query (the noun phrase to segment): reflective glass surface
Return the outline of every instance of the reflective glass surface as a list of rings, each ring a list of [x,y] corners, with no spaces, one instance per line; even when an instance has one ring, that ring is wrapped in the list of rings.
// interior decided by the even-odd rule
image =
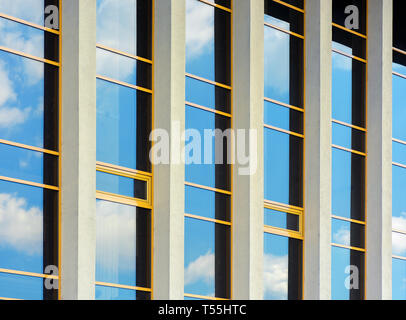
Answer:
[[[118,1],[102,0],[97,0],[97,43],[129,54],[138,56],[149,59],[152,59],[152,27],[150,21],[142,17],[152,17],[152,5],[151,1],[135,0],[122,0]]]
[[[300,217],[297,215],[269,209],[265,207],[264,212],[264,225],[284,229],[295,231],[299,231],[299,221]]]
[[[406,258],[406,235],[401,233],[393,232],[392,235],[392,251],[393,255],[398,256],[405,258]]]
[[[366,35],[366,0],[333,0],[333,22],[342,26],[346,28],[346,22],[352,26],[352,30]],[[358,26],[356,25],[356,21],[350,17],[358,17]],[[350,10],[346,13],[346,8],[349,6],[353,6],[348,8]]]
[[[264,148],[265,160],[264,164],[265,178],[265,200],[269,200],[301,207],[302,205],[302,171],[303,139],[270,129],[265,128],[265,137]]]
[[[58,135],[57,131],[58,125],[58,71],[56,67],[6,52],[0,50],[0,80],[1,84],[0,101],[0,139],[21,143],[41,148],[53,150],[57,150],[58,144]]]
[[[150,261],[150,215],[148,210],[106,201],[97,200],[96,207],[96,281],[132,286],[147,287],[150,285],[149,281],[150,267],[148,261]]]
[[[332,267],[331,275],[332,279],[332,287],[331,291],[333,300],[359,300],[363,298],[364,286],[364,253],[358,251],[332,246],[332,259],[331,263]]]
[[[219,129],[224,133],[230,126],[230,118],[193,107],[186,106],[186,133],[185,150],[186,164],[185,181],[224,190],[230,190],[229,164],[226,163],[232,159],[227,157],[227,151],[230,145],[230,136],[222,138],[219,133],[215,138],[214,130]],[[217,139],[218,145],[222,147],[222,151],[216,152],[216,141]]]
[[[146,200],[147,196],[147,181],[138,180],[113,174],[97,171],[96,178],[96,184],[97,190],[129,197],[137,198]]]
[[[406,141],[406,127],[405,123],[406,115],[406,79],[403,78],[396,75],[392,75],[393,95],[393,138],[399,139],[405,141]]]
[[[364,38],[337,27],[333,26],[332,32],[333,40],[333,48],[340,51],[354,56],[359,58],[366,59],[366,40]]]
[[[303,13],[297,11],[272,0],[265,0],[265,23],[269,23],[285,30],[294,32],[303,35]],[[301,1],[290,0],[290,4],[301,7],[303,7],[303,2]],[[284,2],[289,4],[289,0]]]
[[[58,0],[2,0],[0,3],[0,12],[17,18],[22,19],[35,24],[44,25],[44,9],[46,5],[58,5]]]
[[[184,276],[185,286],[185,293],[201,295],[210,297],[229,298],[230,270],[229,254],[230,240],[230,228],[227,226],[185,217],[185,270]]]
[[[230,13],[199,1],[197,0],[186,0],[186,72],[209,80],[228,85],[230,84],[230,72],[231,68],[230,57],[231,44],[230,39],[230,21],[231,23]]]
[[[300,299],[301,293],[302,253],[302,242],[298,240],[265,233],[264,236],[264,297],[265,300],[293,300]]]
[[[106,163],[143,171],[150,171],[149,154],[145,151],[150,149],[149,135],[151,128],[151,95],[143,92],[101,80],[97,80],[97,160]]]
[[[404,165],[406,166],[406,144],[399,143],[397,142],[393,142],[392,145],[392,152],[393,162]]]
[[[265,101],[264,107],[264,111],[265,115],[264,121],[266,125],[274,126],[279,128],[297,133],[303,134],[303,113],[272,102]]]
[[[185,186],[185,213],[190,214],[196,215],[213,219],[226,221],[230,221],[230,196],[220,193],[189,186]]]
[[[357,129],[353,129],[349,127],[336,123],[332,123],[332,138],[333,144],[339,146],[361,152],[365,152],[365,133]]]
[[[265,26],[264,31],[265,69],[265,89],[264,93],[265,97],[298,107],[303,107],[303,98],[302,94],[303,90],[303,40],[282,32],[271,27]]]
[[[396,259],[392,259],[392,286],[393,290],[392,297],[393,300],[406,300],[406,261],[404,260]]]
[[[361,248],[365,248],[365,227],[362,225],[341,220],[332,218],[332,242],[336,244],[354,247]]]
[[[148,292],[138,291],[126,289],[119,288],[107,287],[96,285],[96,300],[150,300],[150,293]]]
[[[9,274],[4,273],[0,273],[0,297],[12,299],[35,300],[43,300],[43,288],[44,286],[42,278],[29,277],[25,276]]]

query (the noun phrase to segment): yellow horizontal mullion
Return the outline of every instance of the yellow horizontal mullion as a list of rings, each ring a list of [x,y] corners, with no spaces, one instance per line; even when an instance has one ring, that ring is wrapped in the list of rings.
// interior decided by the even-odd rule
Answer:
[[[361,248],[350,246],[344,245],[333,243],[331,243],[332,246],[342,248],[356,251],[363,252],[364,252],[365,254],[366,250]]]
[[[367,132],[367,129],[365,128],[350,124],[342,121],[336,120],[333,119],[332,122],[338,124],[354,129],[364,132]]]
[[[150,89],[149,89],[135,85],[129,83],[103,76],[99,75],[97,75],[96,78],[102,80],[112,83],[120,85],[137,90],[141,91],[151,94],[154,92]]]
[[[193,183],[185,182],[185,185],[188,186],[193,187],[204,190],[211,191],[218,193],[219,193],[231,196],[233,194],[229,191],[228,191],[220,189],[209,187],[206,186]]]
[[[353,34],[358,36],[364,39],[367,39],[367,36],[363,34],[347,28],[338,24],[333,22],[332,25],[332,26],[340,29]]]
[[[277,227],[268,226],[264,226],[264,233],[277,235],[289,238],[295,238],[293,239],[304,240],[303,235],[296,231],[290,231],[286,229],[277,228]]]
[[[275,2],[292,9],[302,13],[305,13],[304,9],[302,9],[300,8],[285,2],[280,0],[272,0]]]
[[[153,291],[149,288],[140,287],[134,286],[125,285],[109,283],[96,281],[95,284],[100,286],[116,288],[126,289],[130,290],[147,292],[151,292]]]
[[[272,24],[265,22],[264,23],[265,27],[266,26],[282,32],[296,37],[301,39],[304,40],[305,38],[304,36],[299,34],[282,28]]]
[[[289,210],[299,212],[303,212],[304,210],[304,208],[299,207],[287,204],[281,203],[274,201],[268,200],[264,200],[264,205],[267,206],[272,206],[276,207],[283,208],[283,210]],[[290,213],[289,211],[288,213]]]
[[[153,62],[152,60],[148,59],[138,56],[134,55],[118,50],[114,49],[110,47],[99,44],[97,44],[96,47],[100,49],[114,53],[136,60],[144,62],[150,64],[154,63]]]
[[[10,298],[0,297],[0,300],[5,301],[21,301],[24,299]]]
[[[19,51],[15,50],[2,46],[0,46],[0,50],[6,52],[10,53],[26,58],[36,61],[60,67],[61,64],[57,62],[50,60],[34,56],[34,55],[29,54]]]
[[[119,171],[123,172],[127,172],[131,174],[141,175],[146,176],[152,177],[152,173],[151,173],[144,171],[137,170],[124,167],[111,164],[98,161],[96,163],[97,167],[101,167],[108,168]]]
[[[152,206],[147,200],[143,199],[134,198],[126,196],[111,193],[97,190],[96,193],[96,197],[97,199],[126,205],[143,208],[148,209],[152,209]]]
[[[401,54],[406,55],[406,51],[393,47],[393,51],[397,52]]]
[[[29,181],[20,179],[12,178],[4,176],[0,176],[0,180],[5,181],[22,184],[25,185],[42,188],[57,191],[59,191],[59,187],[43,184]]]
[[[304,135],[291,131],[279,128],[275,126],[267,125],[269,124],[264,124],[264,127],[269,129],[277,131],[291,135],[304,139]]]
[[[44,31],[52,33],[58,35],[60,35],[60,31],[42,26],[38,24],[30,22],[29,21],[18,18],[2,13],[0,13],[0,17],[8,20],[12,21],[28,26]]]
[[[232,225],[231,222],[229,222],[221,220],[209,218],[197,215],[186,213],[185,212],[184,216],[189,218],[197,220],[201,220],[214,223],[219,224],[230,226]]]
[[[291,105],[281,102],[280,101],[265,97],[264,98],[265,101],[273,103],[284,107],[298,111],[303,113],[304,111],[304,109]]]
[[[226,301],[230,299],[220,298],[212,297],[200,295],[184,293],[185,298],[186,297],[200,299],[208,300],[219,301]]]
[[[336,53],[347,57],[361,62],[363,63],[367,63],[367,60],[363,58],[361,58],[357,56],[349,54],[343,51],[336,49],[332,49],[332,51]]]
[[[231,9],[217,4],[211,2],[206,0],[198,0],[201,2],[214,7],[228,12],[231,13],[232,11]]]
[[[185,76],[190,78],[204,82],[209,84],[223,88],[228,90],[232,90],[232,87],[228,85],[227,85],[217,82],[198,76],[189,73],[185,73]]]
[[[282,213],[293,214],[291,215],[301,216],[303,215],[303,211],[296,210],[283,207],[273,205],[265,203],[264,206],[265,209],[267,209],[280,212]]]
[[[359,155],[365,157],[366,157],[367,154],[363,152],[358,151],[351,149],[343,147],[336,145],[333,144],[332,147],[333,148],[348,152]]]
[[[55,275],[49,275],[36,273],[30,272],[22,271],[7,269],[0,268],[0,273],[7,274],[19,275],[24,276],[39,278],[58,279],[59,279],[59,276]]]
[[[193,103],[186,101],[185,100],[185,104],[191,107],[192,107],[203,110],[217,114],[230,118],[232,118],[232,115],[229,113],[224,112],[211,108],[202,106],[198,104]]]
[[[363,225],[364,225],[365,227],[366,223],[365,221],[356,220],[342,217],[334,215],[331,216],[333,219],[340,220],[356,224]]]
[[[59,156],[59,152],[54,151],[46,149],[35,147],[19,143],[13,142],[6,140],[0,139],[0,144],[2,144],[16,147],[29,150],[43,153],[52,155]]]

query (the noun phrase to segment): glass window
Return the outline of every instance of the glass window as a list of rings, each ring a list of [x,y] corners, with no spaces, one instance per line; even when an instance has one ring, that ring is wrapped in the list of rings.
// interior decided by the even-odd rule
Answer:
[[[30,277],[12,274],[0,273],[0,297],[12,299],[33,300],[42,300],[44,295],[43,291],[44,283],[42,278]]]
[[[406,141],[406,128],[405,124],[406,114],[406,79],[396,75],[392,75],[393,83],[393,138],[399,139],[405,141]]]
[[[365,248],[365,228],[362,224],[354,223],[332,218],[332,242],[336,244],[347,246],[362,248]]]
[[[338,146],[357,151],[361,152],[365,152],[365,132],[345,126],[338,123],[332,123],[332,134],[333,144]]]
[[[265,233],[264,238],[264,300],[296,300],[301,298],[301,278],[302,270],[302,242],[298,240],[271,234]]]
[[[230,228],[224,225],[185,217],[185,272],[184,276],[185,286],[185,293],[200,295],[208,297],[226,298],[230,297],[229,287],[230,283],[230,262],[229,258],[230,234]]]
[[[280,211],[279,211],[266,208],[264,210],[265,226],[275,227],[278,228],[290,230],[299,232],[299,223],[300,217],[299,215],[291,214]]]
[[[393,229],[397,230],[406,231],[406,199],[404,190],[406,185],[406,169],[401,167],[393,166],[393,191],[392,195],[393,199],[392,204],[392,225]]]
[[[265,100],[264,109],[265,114],[264,119],[265,124],[276,127],[286,130],[301,134],[303,134],[303,113],[299,111],[271,102]]]
[[[147,200],[147,188],[148,186],[146,181],[131,178],[103,172],[97,171],[96,180],[97,190],[129,197]]]
[[[150,293],[148,292],[139,291],[127,289],[120,288],[108,287],[96,285],[96,300],[121,300],[119,301],[128,300],[150,300]]]
[[[294,32],[298,34],[303,35],[303,13],[276,2],[272,0],[265,0],[265,23],[268,23],[288,31]],[[296,6],[303,7],[303,1],[288,0],[283,2]]]
[[[366,33],[366,16],[361,13],[366,12],[366,0],[341,0],[339,1],[333,1],[333,22],[341,26],[346,27],[346,20],[351,23],[355,23],[354,20],[351,20],[351,13],[359,12],[359,21],[358,28],[354,25],[352,30],[361,33],[365,35]],[[347,13],[345,9],[349,6],[355,6],[358,11],[353,11],[354,8],[348,8],[352,10]]]
[[[392,259],[392,277],[393,285],[392,283],[393,290],[392,299],[395,300],[406,300],[406,260],[394,259]]]
[[[54,5],[58,6],[58,0],[2,0],[0,3],[0,12],[10,16],[25,20],[29,22],[37,24],[43,26],[45,21],[44,10],[45,6],[50,5]]]

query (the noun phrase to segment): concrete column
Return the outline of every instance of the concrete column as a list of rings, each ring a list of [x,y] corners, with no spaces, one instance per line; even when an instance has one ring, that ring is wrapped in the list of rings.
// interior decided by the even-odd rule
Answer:
[[[96,0],[71,0],[62,2],[62,37],[63,41],[62,58],[62,156],[61,207],[62,211],[61,258],[61,299],[95,299],[95,249],[96,245],[95,204],[96,182],[95,176],[96,160],[96,56],[95,52],[96,40]]]
[[[306,59],[305,66],[306,71],[305,126],[305,202],[304,214],[305,218],[304,260],[304,299],[331,299],[331,197],[332,155],[331,147],[332,137],[331,113],[332,67],[332,0],[306,0],[306,24],[305,28],[306,44]]]
[[[234,0],[233,9],[233,68],[233,128],[237,130],[242,129],[246,130],[246,151],[250,150],[250,166],[251,174],[245,176],[243,171],[247,169],[247,164],[240,164],[237,157],[233,172],[233,252],[232,297],[237,300],[248,299],[263,299],[263,242],[264,234],[263,230],[264,198],[264,167],[263,163],[264,155],[264,132],[263,128],[264,98],[264,0]],[[252,128],[256,133],[251,135],[252,141],[249,141],[247,132]],[[245,147],[239,145],[237,140],[236,148]]]
[[[393,0],[368,0],[368,78],[367,85],[368,131],[367,148],[368,152],[367,163],[367,231],[366,294],[366,299],[391,299],[392,295],[392,139],[392,40]]]
[[[170,136],[170,151],[173,161],[168,164],[154,165],[154,227],[153,280],[153,299],[184,299],[184,188],[185,170],[183,162],[179,161],[181,157],[182,145],[179,138],[175,139],[177,131],[185,129],[185,0],[155,0],[154,79],[154,129],[164,129]]]

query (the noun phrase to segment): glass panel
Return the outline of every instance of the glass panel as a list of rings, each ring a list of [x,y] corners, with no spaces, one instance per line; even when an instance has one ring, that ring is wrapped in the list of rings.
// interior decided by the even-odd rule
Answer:
[[[361,33],[365,35],[366,33],[366,0],[333,0],[333,22],[342,26],[346,27],[345,23],[348,17],[348,22],[354,24],[355,22],[351,18],[351,14],[354,11],[352,10],[346,14],[346,8],[351,5],[356,7],[358,10],[359,24],[357,30],[355,25],[351,30]],[[353,13],[356,14],[357,10]]]
[[[118,1],[102,0],[97,0],[97,43],[111,48],[148,59],[152,58],[152,1],[123,0]]]
[[[401,233],[393,232],[392,235],[392,251],[393,255],[394,255],[406,258],[406,235]]]
[[[98,48],[96,50],[97,70],[97,74],[133,85],[139,86],[148,89],[152,89],[152,68],[151,64],[114,53]]]
[[[298,8],[299,8],[303,9],[304,7],[304,0],[283,0],[283,2],[294,6]],[[272,0],[266,0],[269,1],[274,1]]]
[[[230,0],[207,0],[207,1],[215,4],[220,5],[227,8],[230,8]]]
[[[406,36],[404,30],[404,1],[400,0],[394,0],[393,3],[393,39],[394,47],[398,48],[402,50],[406,51]]]
[[[226,226],[214,223],[189,218],[185,218],[185,293],[222,298],[229,298],[230,274],[229,248],[230,246],[230,228]]]
[[[53,150],[57,150],[58,146],[58,71],[56,67],[12,54],[0,50],[0,80],[1,84],[0,101],[0,139],[21,143],[41,148]],[[45,94],[44,88],[47,89]]]
[[[4,176],[44,184],[56,186],[57,185],[58,169],[58,164],[57,157],[50,155],[6,145],[0,143],[0,154],[3,154],[0,158],[0,176]]]
[[[337,244],[354,247],[363,248],[365,247],[365,226],[358,224],[332,218],[332,242]]]
[[[300,299],[301,295],[302,269],[302,242],[298,240],[271,234],[264,233],[264,300],[296,300]]]
[[[403,75],[406,76],[406,56],[401,54],[402,53],[394,52],[393,55],[394,62],[393,63],[393,71],[394,71]]]
[[[396,259],[392,259],[392,299],[395,300],[406,300],[406,261],[404,260]]]
[[[406,141],[406,128],[405,124],[406,114],[406,79],[400,77],[393,74],[392,80],[393,78],[393,138],[399,139],[405,141]]]
[[[365,64],[356,60],[352,59],[340,54],[333,52],[332,55],[333,63],[332,80],[332,99],[333,119],[365,128],[365,85]]]
[[[264,152],[265,156],[265,199],[268,200],[300,207],[302,206],[302,171],[303,139],[273,130],[265,128],[265,148]]]
[[[196,215],[213,219],[226,221],[230,221],[230,196],[223,194],[194,187],[185,186],[185,213]]]
[[[269,23],[286,30],[294,32],[303,35],[303,13],[297,11],[272,0],[265,0],[265,23]],[[297,1],[291,1],[297,3],[290,3],[294,5],[298,5]]]
[[[265,225],[268,226],[295,231],[299,232],[299,221],[300,217],[297,215],[269,209],[265,207],[264,211]]]
[[[145,292],[126,289],[118,288],[107,287],[96,285],[96,300],[150,300],[150,294],[149,292]]]
[[[227,131],[224,136],[217,135],[217,140],[214,135],[214,130],[219,128],[223,134],[226,129],[230,128],[230,119],[226,117],[203,110],[186,106],[186,123],[187,135],[185,144],[186,168],[186,173],[185,181],[224,190],[230,190],[230,176],[229,171],[231,156],[227,155],[228,149],[231,145],[230,134],[227,138]],[[220,148],[221,146],[223,151],[216,152],[216,139]]]
[[[392,198],[393,196],[392,207],[392,211],[393,209],[392,216],[393,216],[392,221],[392,225],[393,229],[404,231],[406,232],[406,199],[404,190],[406,185],[406,169],[397,166],[393,166],[393,191]]]
[[[125,285],[136,286],[147,288],[150,286],[150,232],[151,228],[150,221],[150,211],[134,207],[106,201],[97,200],[96,207],[96,281]]]
[[[46,265],[58,265],[57,248],[57,233],[57,228],[53,229],[58,223],[57,205],[58,201],[57,192],[29,186],[4,181],[0,181],[0,268],[14,270],[38,273],[42,274]],[[44,241],[48,242],[44,248]]]
[[[231,109],[231,97],[230,90],[188,77],[186,77],[186,101],[216,110],[222,111],[223,112],[230,113]]]
[[[337,123],[332,123],[332,134],[333,144],[339,146],[361,152],[365,152],[365,133],[359,130],[348,127]]]
[[[333,162],[332,181],[332,210],[333,214],[342,217],[362,221],[364,221],[365,205],[365,189],[364,191],[365,180],[364,176],[365,170],[365,158],[361,156],[333,148],[332,155]]]
[[[147,181],[138,180],[113,174],[97,171],[96,178],[96,184],[97,190],[129,197],[146,200],[147,198]]]
[[[10,274],[0,273],[0,297],[12,299],[35,300],[43,300],[44,296],[44,287],[43,283],[44,279],[17,275]]]
[[[0,0],[0,12],[17,18],[22,19],[35,24],[44,25],[44,9],[46,5],[54,5],[58,6],[58,0]]]
[[[278,127],[285,130],[292,131],[298,133],[303,134],[303,113],[271,102],[265,101],[264,107],[265,117],[265,124]]]
[[[106,163],[143,171],[150,171],[150,164],[148,155],[150,147],[149,136],[151,129],[151,95],[143,92],[101,80],[97,80],[97,160]]]
[[[331,261],[332,268],[332,300],[360,300],[363,298],[364,276],[364,253],[357,251],[332,246],[332,263]]]
[[[230,72],[231,68],[230,57],[231,48],[230,33],[230,13],[199,1],[197,0],[186,0],[186,72],[220,83],[230,85]]]
[[[289,35],[273,28],[265,26],[264,32],[265,68],[265,97],[276,100],[281,102],[299,107],[303,107],[303,40]]]
[[[338,50],[343,51],[348,54],[355,56],[359,58],[366,59],[366,40],[359,36],[349,32],[333,26],[332,32],[333,44],[333,48]]]
[[[402,144],[397,142],[394,142],[392,143],[393,147],[393,162],[400,164],[406,165],[406,144]]]
[[[10,49],[22,52],[26,54],[55,61],[59,61],[59,42],[58,35],[44,31],[19,23],[6,19],[0,17],[0,34],[3,34],[0,38],[0,45]]]

